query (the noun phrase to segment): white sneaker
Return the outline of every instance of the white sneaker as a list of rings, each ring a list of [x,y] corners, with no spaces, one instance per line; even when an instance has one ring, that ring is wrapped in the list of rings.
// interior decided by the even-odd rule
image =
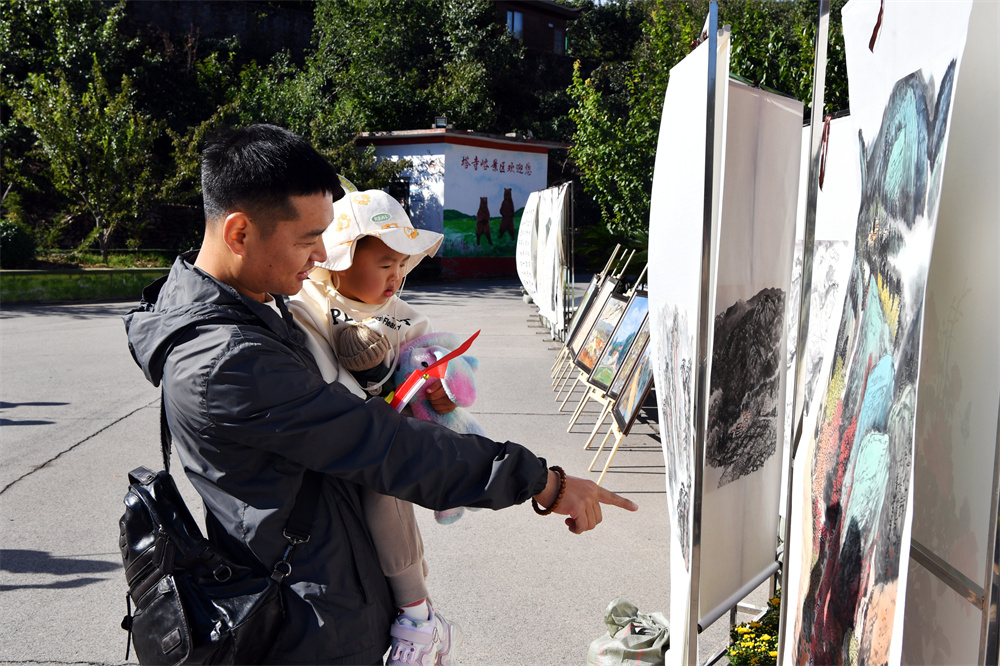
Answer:
[[[430,617],[427,621],[416,620],[400,613],[390,629],[391,643],[386,666],[397,664],[412,664],[422,666],[453,666],[457,664],[454,657],[455,650],[461,643],[463,634],[461,629],[444,618],[432,608]]]

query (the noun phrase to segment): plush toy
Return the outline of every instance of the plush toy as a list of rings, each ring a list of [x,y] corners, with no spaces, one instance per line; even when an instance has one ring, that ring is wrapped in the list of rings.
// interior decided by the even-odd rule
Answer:
[[[458,407],[450,413],[442,414],[436,412],[421,390],[409,403],[414,416],[422,420],[433,421],[460,433],[485,435],[485,431],[466,409],[474,403],[476,395],[474,372],[478,369],[478,361],[474,357],[463,355],[450,360],[441,383],[447,395]],[[401,346],[398,367],[394,376],[397,386],[402,384],[414,370],[427,367],[455,349],[464,341],[452,333],[430,333],[408,342]]]
[[[421,390],[409,403],[414,417],[440,424],[460,433],[485,435],[483,428],[466,409],[474,403],[476,395],[474,373],[478,368],[478,361],[473,356],[461,355],[449,361],[441,383],[447,395],[458,407],[445,415],[434,410]],[[401,385],[415,369],[426,368],[458,347],[463,341],[456,335],[449,333],[430,333],[408,342],[401,346],[398,367],[394,376],[397,386]],[[433,513],[440,524],[449,524],[458,520],[464,513],[464,506]]]

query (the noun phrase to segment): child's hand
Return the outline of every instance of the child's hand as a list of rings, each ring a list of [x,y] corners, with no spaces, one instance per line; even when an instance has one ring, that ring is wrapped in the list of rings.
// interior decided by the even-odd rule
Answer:
[[[430,381],[425,389],[425,395],[432,408],[439,414],[448,414],[458,407],[448,396],[439,378]]]

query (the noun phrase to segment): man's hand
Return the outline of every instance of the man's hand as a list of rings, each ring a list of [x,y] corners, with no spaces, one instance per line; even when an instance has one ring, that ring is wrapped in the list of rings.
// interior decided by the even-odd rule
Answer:
[[[568,516],[565,521],[571,532],[578,534],[592,529],[602,521],[601,504],[610,504],[631,511],[636,511],[639,507],[633,502],[601,487],[592,481],[567,475],[565,492],[554,508],[553,513]],[[548,507],[557,499],[560,482],[558,473],[550,470],[546,488],[534,498],[542,507]]]
[[[441,379],[433,379],[426,385],[425,392],[426,397],[435,411],[440,414],[446,414],[451,412],[458,407],[448,396],[440,380]]]

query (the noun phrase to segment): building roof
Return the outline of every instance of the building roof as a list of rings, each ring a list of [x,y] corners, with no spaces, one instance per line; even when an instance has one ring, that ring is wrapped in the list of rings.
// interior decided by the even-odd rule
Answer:
[[[567,143],[540,140],[519,135],[502,135],[466,130],[460,130],[448,128],[430,128],[418,130],[407,130],[380,132],[362,132],[358,140],[359,145],[410,145],[440,143],[505,149],[539,153],[546,153],[550,150],[570,147]]]
[[[553,0],[507,0],[509,3],[527,6],[542,12],[547,13],[567,19],[577,19],[581,12],[581,8],[567,6]]]

